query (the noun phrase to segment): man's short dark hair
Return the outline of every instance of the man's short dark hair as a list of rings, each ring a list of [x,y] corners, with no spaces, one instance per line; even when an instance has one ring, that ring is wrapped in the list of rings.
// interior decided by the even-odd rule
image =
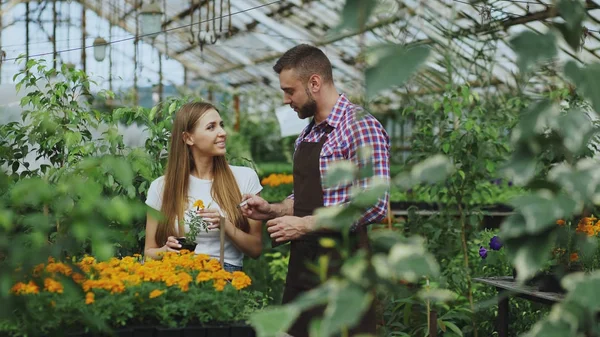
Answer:
[[[286,51],[279,59],[273,67],[274,71],[279,74],[284,70],[293,69],[297,71],[299,76],[302,81],[307,81],[309,77],[315,74],[320,75],[324,82],[328,82],[333,83],[332,67],[330,62],[326,55],[318,48],[307,44],[301,44]]]

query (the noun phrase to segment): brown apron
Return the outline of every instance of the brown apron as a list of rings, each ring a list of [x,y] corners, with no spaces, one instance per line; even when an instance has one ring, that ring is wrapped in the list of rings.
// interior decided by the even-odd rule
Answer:
[[[328,277],[339,273],[342,262],[341,256],[335,248],[331,249],[325,248],[319,245],[319,239],[325,237],[341,240],[341,233],[319,231],[307,234],[291,242],[289,264],[282,304],[292,302],[297,296],[319,286],[320,281],[314,271],[307,269],[308,264],[316,265],[320,255],[329,255]],[[312,215],[314,210],[324,205],[320,171],[320,155],[323,145],[332,129],[329,128],[319,142],[301,142],[295,151],[293,164],[294,198],[294,216],[302,217]],[[325,307],[321,306],[306,311],[302,313],[288,332],[293,337],[309,337],[308,328],[311,320],[316,317],[322,317]],[[374,335],[376,326],[374,304],[371,308],[367,311],[358,325],[349,331],[349,336],[369,333]],[[351,234],[354,250],[363,247],[368,249],[368,241],[366,229],[362,228],[359,232]],[[307,134],[314,124],[313,120]]]

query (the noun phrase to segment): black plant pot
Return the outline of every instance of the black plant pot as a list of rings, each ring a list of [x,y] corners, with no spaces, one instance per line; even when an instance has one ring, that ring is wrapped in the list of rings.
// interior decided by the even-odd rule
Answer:
[[[195,243],[191,244],[187,243],[187,241],[185,237],[181,237],[176,239],[182,246],[179,250],[183,249],[190,250],[188,251],[194,252],[197,244]]]
[[[218,337],[231,336],[230,333],[230,327],[226,326],[207,326],[206,329],[206,337]]]
[[[145,326],[135,326],[134,329],[133,333],[133,337],[154,337],[155,333],[155,327]]]
[[[155,333],[155,337],[182,337],[183,332],[184,328],[175,328],[157,327]]]
[[[206,327],[200,326],[189,326],[184,329],[183,333],[183,337],[206,337]]]

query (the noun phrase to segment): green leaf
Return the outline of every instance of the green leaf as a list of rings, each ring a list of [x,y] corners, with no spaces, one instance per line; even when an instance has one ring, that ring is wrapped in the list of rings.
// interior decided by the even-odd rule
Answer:
[[[596,112],[600,112],[600,64],[594,63],[581,67],[579,67],[573,60],[566,63],[564,70],[566,76],[573,81],[576,86],[578,92],[587,98],[591,102],[593,107]]]
[[[331,164],[327,173],[325,177],[325,186],[329,188],[342,185],[346,185],[352,183],[356,176],[357,172],[357,168],[355,164],[350,161],[343,160],[341,161],[337,161]]]
[[[411,177],[414,183],[425,183],[434,184],[447,178],[452,173],[454,169],[448,157],[438,154],[436,154],[415,165],[411,170]]]
[[[344,7],[342,11],[342,21],[339,26],[334,29],[335,32],[338,32],[342,30],[347,29],[353,32],[359,32],[363,30],[373,10],[377,4],[377,1],[351,0],[347,0]]]
[[[377,203],[378,199],[383,198],[385,192],[389,190],[389,183],[381,177],[374,177],[371,181],[367,189],[362,188],[357,186],[352,188],[351,195],[351,204],[358,207],[368,207],[373,205]]]
[[[174,102],[169,105],[169,109],[168,110],[170,116],[177,108],[177,102]]]
[[[566,21],[563,23],[556,23],[555,26],[561,33],[566,41],[573,50],[578,51],[582,42],[583,27],[582,24],[586,14],[586,10],[584,4],[578,0],[560,0],[557,5],[558,10],[561,16]]]
[[[593,312],[600,310],[600,294],[597,290],[600,285],[600,271],[595,271],[590,274],[588,274],[581,272],[569,274],[562,279],[562,284],[568,292],[567,299],[569,301],[574,302],[587,309]]]
[[[349,228],[349,224],[355,223],[362,215],[362,211],[354,207],[348,207],[344,205],[335,206],[318,208],[314,213],[317,225],[320,228],[325,228],[337,230],[346,230]]]
[[[552,58],[556,56],[557,52],[555,37],[553,33],[541,34],[527,30],[514,37],[509,43],[518,56],[517,64],[521,72],[526,72],[536,64],[541,61],[544,61]]]
[[[378,60],[375,64],[367,69],[365,73],[366,77],[366,93],[368,100],[377,95],[380,91],[403,85],[419,68],[426,60],[430,51],[429,47],[420,46],[409,49],[398,45],[388,45],[373,49],[372,56]]]
[[[450,328],[450,330],[456,334],[461,337],[463,336],[463,333],[461,329],[452,322],[448,321],[444,321],[445,325],[449,328]]]
[[[442,144],[442,148],[443,152],[447,154],[449,152],[450,144],[446,142]]]
[[[409,241],[399,242],[393,245],[388,255],[380,254],[375,254],[372,258],[372,263],[378,276],[385,279],[402,279],[411,282],[415,282],[420,278],[424,276],[435,277],[439,274],[439,267],[433,256],[426,251],[423,240],[419,238],[413,238]]]
[[[360,288],[345,281],[329,281],[331,285],[328,304],[325,310],[323,318],[320,327],[321,336],[331,336],[340,331],[342,327],[352,328],[359,322],[362,315],[369,307],[373,298],[369,293]]]
[[[522,185],[530,181],[535,175],[537,165],[536,154],[532,153],[531,149],[524,144],[520,144],[515,149],[510,158],[507,165],[502,170],[506,176],[510,177],[516,185]]]
[[[556,237],[553,232],[547,231],[536,236],[523,236],[517,239],[513,239],[505,240],[508,255],[517,271],[517,277],[520,283],[530,278],[538,272],[543,267],[550,257],[550,252],[554,245]]]
[[[430,301],[434,303],[444,303],[456,300],[459,298],[459,295],[452,291],[447,289],[423,289],[418,293],[419,298],[425,301]]]
[[[283,331],[287,331],[300,314],[301,312],[295,305],[287,305],[285,306],[278,306],[265,309],[254,314],[250,318],[250,323],[255,329],[258,337],[272,337]]]

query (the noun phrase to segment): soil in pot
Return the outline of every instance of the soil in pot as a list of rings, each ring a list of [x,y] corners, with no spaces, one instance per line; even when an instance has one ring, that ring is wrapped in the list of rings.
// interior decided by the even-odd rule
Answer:
[[[188,243],[185,237],[179,237],[181,238],[177,238],[177,241],[183,246],[179,249],[184,249],[194,252],[197,244],[195,243],[191,243],[193,244]]]

